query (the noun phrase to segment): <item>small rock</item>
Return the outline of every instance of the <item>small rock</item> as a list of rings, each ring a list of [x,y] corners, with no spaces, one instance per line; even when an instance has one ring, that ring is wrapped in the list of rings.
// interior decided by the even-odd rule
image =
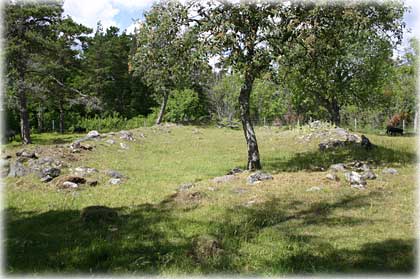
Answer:
[[[112,145],[115,144],[115,140],[111,139],[106,140],[106,144],[107,143]]]
[[[258,172],[255,173],[249,176],[248,175],[247,182],[248,184],[252,185],[257,183],[261,181],[268,180],[272,180],[273,178],[270,174],[266,173],[263,173],[258,171]]]
[[[80,145],[80,149],[85,150],[91,151],[93,148],[94,147],[88,144],[84,144],[86,145]]]
[[[132,132],[123,130],[119,132],[120,134],[120,139],[129,140],[127,141],[132,141],[134,140]]]
[[[74,173],[78,175],[83,176],[89,175],[93,173],[98,173],[98,170],[94,168],[87,167],[81,166],[82,167],[77,167],[74,169]]]
[[[52,176],[48,175],[45,176],[40,179],[40,181],[45,183],[50,181],[54,178]]]
[[[77,184],[77,185],[84,184],[86,183],[86,179],[80,176],[70,175],[64,175],[66,176],[61,176],[55,179],[55,186],[62,189],[64,181],[65,182],[71,182]]]
[[[345,171],[346,169],[345,165],[342,163],[337,163],[339,164],[334,164],[330,166],[330,169],[333,171],[337,172],[341,171]]]
[[[100,136],[99,132],[95,130],[93,130],[89,132],[86,137],[89,138],[96,138]]]
[[[96,180],[87,180],[86,183],[88,185],[94,187],[92,186],[97,186],[98,185],[98,181]]]
[[[312,187],[306,190],[308,192],[319,191],[322,189],[319,187],[315,186],[313,187]]]
[[[240,173],[244,172],[243,171],[241,168],[237,167],[234,168],[227,173],[227,175],[232,175]]]
[[[372,180],[377,178],[377,176],[372,171],[368,170],[369,171],[365,171],[362,175],[362,178],[365,179],[370,179]]]
[[[194,184],[192,183],[185,183],[183,184],[178,187],[178,191],[186,191],[194,186]]]
[[[123,149],[128,149],[129,148],[127,144],[123,143],[120,143],[120,147]]]
[[[37,159],[37,157],[35,153],[36,152],[31,151],[23,150],[16,152],[16,156],[19,157],[28,158],[32,158]]]
[[[116,178],[123,178],[124,176],[120,173],[114,170],[107,170],[106,173],[109,177]]]
[[[108,182],[110,183],[108,184],[115,185],[123,183],[121,182],[123,181],[119,178],[111,178]]]
[[[366,181],[365,180],[359,173],[352,171],[350,172],[346,172],[345,175],[347,181],[349,181],[352,186],[355,185],[359,187],[366,185]]]
[[[50,167],[49,167],[42,169],[42,171],[41,172],[44,177],[47,176],[49,176],[53,178],[57,177],[61,174],[61,170],[58,168]]]
[[[80,186],[76,183],[68,181],[65,181],[62,183],[62,187],[60,188],[69,189],[75,189],[79,187]]]
[[[329,173],[326,175],[327,180],[328,179],[334,181],[338,181],[339,179],[337,176],[337,175]]]
[[[387,174],[395,175],[399,173],[398,172],[396,169],[392,168],[386,168],[384,169],[383,169],[382,173]]]
[[[211,180],[215,183],[223,183],[231,181],[237,178],[233,175],[226,175],[224,176],[216,177]]]
[[[117,211],[111,208],[104,206],[88,206],[90,207],[83,208],[80,215],[82,222],[86,223],[107,222],[112,222],[117,220],[118,219],[118,215]]]

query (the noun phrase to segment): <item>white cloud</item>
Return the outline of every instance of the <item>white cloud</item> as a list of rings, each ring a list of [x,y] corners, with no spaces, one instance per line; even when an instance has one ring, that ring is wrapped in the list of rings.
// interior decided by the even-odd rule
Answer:
[[[92,1],[66,0],[63,6],[64,10],[64,14],[70,15],[75,21],[82,24],[92,28],[95,28],[98,21],[100,21],[105,29],[110,26],[115,26],[119,27],[118,23],[116,22],[114,18],[119,12],[119,10],[113,2],[112,0]]]
[[[133,34],[136,27],[138,30],[140,23],[141,22],[137,21],[135,22],[134,22],[129,26],[126,28],[126,34]]]
[[[143,8],[148,6],[155,2],[154,0],[116,0],[112,0],[112,2],[125,8]]]
[[[406,36],[410,37],[414,36],[420,39],[420,20],[418,19],[420,15],[420,1],[416,0],[406,0],[405,2],[407,6],[411,7],[410,15],[411,13],[411,19],[409,23],[410,26],[408,26],[411,30],[410,29],[411,32]]]

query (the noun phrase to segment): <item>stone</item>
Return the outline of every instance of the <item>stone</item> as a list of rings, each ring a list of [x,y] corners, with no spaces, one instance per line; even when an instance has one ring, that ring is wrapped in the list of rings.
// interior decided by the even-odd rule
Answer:
[[[398,172],[396,169],[392,168],[386,168],[384,169],[383,169],[382,173],[387,174],[395,175],[399,173]]]
[[[82,209],[80,215],[81,221],[85,223],[110,222],[113,222],[118,220],[118,214],[116,210],[105,206],[90,206]]]
[[[107,143],[112,145],[115,144],[115,140],[111,139],[106,140],[106,144]]]
[[[186,191],[191,188],[195,186],[194,185],[193,183],[183,183],[185,184],[181,184],[178,188],[178,191]]]
[[[53,180],[53,177],[49,175],[47,175],[43,177],[40,179],[40,181],[45,183],[50,181]]]
[[[266,180],[272,180],[273,178],[270,174],[266,173],[264,173],[259,171],[255,173],[249,176],[248,175],[247,182],[248,184],[252,185],[260,182]]]
[[[120,135],[120,139],[129,140],[127,141],[132,141],[134,140],[132,132],[123,130],[119,132]]]
[[[241,168],[237,167],[234,168],[227,173],[227,175],[232,175],[240,173],[244,172],[243,171]]]
[[[55,179],[54,178],[55,184],[55,186],[59,188],[63,188],[63,186],[64,182],[71,182],[77,184],[77,185],[84,184],[86,183],[86,179],[80,176],[72,175],[64,175],[66,176],[61,176]]]
[[[89,138],[96,138],[100,136],[99,132],[95,130],[93,130],[89,132],[88,133],[86,137]]]
[[[86,167],[82,166],[80,167],[76,167],[73,172],[78,175],[83,176],[89,175],[94,173],[98,173],[98,170],[94,168]]]
[[[359,173],[352,171],[350,172],[346,172],[345,174],[346,180],[350,182],[351,186],[355,188],[359,187],[359,188],[363,187],[367,184],[364,178]]]
[[[372,180],[377,178],[376,174],[371,171],[372,170],[368,170],[366,171],[362,174],[362,178],[366,180],[367,179],[368,179]]]
[[[87,185],[93,187],[98,185],[98,181],[96,180],[87,180],[86,183]]]
[[[53,178],[57,177],[61,174],[61,170],[58,168],[50,167],[49,167],[42,169],[42,171],[41,172],[43,177],[48,176],[52,177]]]
[[[23,164],[19,162],[15,162],[15,164],[12,164],[10,168],[10,172],[9,172],[8,176],[13,177],[22,177],[28,175],[30,172],[30,170],[23,165]]]
[[[123,178],[124,176],[120,173],[118,171],[112,170],[107,170],[106,173],[109,177],[116,178]]]
[[[93,148],[93,146],[88,144],[87,144],[82,145],[81,143],[80,148],[80,149],[85,150],[91,151]]]
[[[339,179],[337,176],[337,175],[329,173],[326,175],[327,180],[328,179],[334,181],[338,181]]]
[[[340,140],[335,139],[331,139],[325,142],[321,142],[319,145],[320,152],[321,151],[326,151],[326,150],[345,146],[345,142]]]
[[[75,189],[79,187],[80,186],[76,183],[68,181],[65,181],[62,183],[62,187],[60,188],[69,189]]]
[[[346,141],[349,143],[356,143],[361,142],[361,137],[357,136],[359,135],[353,134],[348,134],[346,138]]]
[[[212,182],[217,183],[225,183],[233,180],[237,178],[233,175],[226,175],[224,176],[216,177],[212,179]]]
[[[129,148],[127,144],[123,143],[120,143],[120,147],[123,149],[128,149]]]
[[[22,150],[17,152],[16,151],[16,156],[19,157],[28,158],[32,158],[37,159],[37,157],[36,153],[32,151]]]
[[[108,182],[110,183],[108,184],[115,185],[123,183],[121,182],[123,181],[119,178],[111,178]]]
[[[330,170],[337,172],[344,171],[346,170],[346,168],[344,164],[342,163],[337,163],[339,164],[334,164],[330,166]]]
[[[200,262],[207,262],[210,258],[221,255],[223,251],[219,240],[215,237],[211,235],[200,235],[202,236],[195,237],[192,241],[192,249],[190,253],[195,259],[196,260]]]

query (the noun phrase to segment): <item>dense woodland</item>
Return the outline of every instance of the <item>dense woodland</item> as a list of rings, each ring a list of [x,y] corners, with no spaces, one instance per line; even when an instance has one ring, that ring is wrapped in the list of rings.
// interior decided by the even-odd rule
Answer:
[[[400,52],[404,28],[403,15],[409,9],[398,1],[378,2],[345,2],[337,3],[277,1],[273,2],[243,1],[236,3],[211,1],[207,2],[189,1],[184,4],[172,1],[156,3],[147,11],[133,34],[127,34],[115,27],[103,28],[100,21],[94,31],[63,15],[62,3],[13,1],[5,5],[4,13],[5,29],[7,128],[20,131],[22,143],[31,143],[31,133],[48,131],[71,132],[76,128],[99,129],[133,128],[165,121],[183,123],[201,123],[241,121],[249,148],[250,161],[259,157],[253,125],[267,122],[274,125],[292,125],[314,119],[328,120],[338,125],[352,125],[355,118],[359,126],[381,129],[388,124],[401,125],[402,120],[412,124],[416,117],[416,62],[419,50],[418,41],[412,39],[408,48]],[[258,161],[250,162],[250,168],[258,168]],[[210,67],[209,60],[217,60],[216,67]]]

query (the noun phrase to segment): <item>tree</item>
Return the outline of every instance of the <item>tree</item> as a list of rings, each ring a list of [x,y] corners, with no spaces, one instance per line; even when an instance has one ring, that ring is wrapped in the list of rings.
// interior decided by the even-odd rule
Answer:
[[[33,61],[39,55],[50,49],[51,39],[54,35],[53,30],[60,19],[62,11],[61,3],[57,2],[38,2],[12,1],[6,3],[4,12],[5,32],[6,44],[5,48],[6,60],[6,65],[9,93],[14,94],[18,100],[17,102],[20,116],[20,126],[22,142],[25,144],[31,144],[28,105],[28,99],[27,92],[31,85],[31,72],[35,70]]]
[[[202,81],[205,77],[205,73],[210,68],[202,60],[200,49],[196,35],[190,27],[188,15],[189,11],[189,7],[174,1],[167,1],[154,4],[149,12],[145,13],[145,21],[141,24],[136,37],[137,47],[131,59],[131,68],[135,76],[139,76],[149,87],[153,89],[156,99],[160,101],[161,105],[156,124],[160,124],[163,119],[164,114],[170,93],[172,90],[198,87],[202,87]]]
[[[212,54],[221,56],[221,65],[233,68],[244,76],[238,99],[239,103],[241,120],[248,149],[248,157],[247,168],[251,170],[260,169],[261,165],[257,140],[250,117],[250,97],[255,79],[270,67],[275,57],[282,52],[282,47],[288,40],[297,35],[299,20],[306,10],[301,3],[285,1],[260,2],[250,1],[243,1],[236,3],[211,1],[206,4],[197,3],[197,12],[200,17],[199,22],[202,38],[209,47]]]
[[[317,4],[308,16],[308,25],[302,29],[302,35],[299,41],[288,48],[280,63],[287,73],[284,80],[292,91],[294,96],[295,104],[300,110],[327,111],[330,119],[335,125],[340,125],[340,111],[345,106],[353,104],[366,109],[377,104],[383,87],[390,76],[392,65],[392,48],[401,41],[403,26],[402,20],[405,9],[401,3],[389,1],[384,3],[346,3]]]

